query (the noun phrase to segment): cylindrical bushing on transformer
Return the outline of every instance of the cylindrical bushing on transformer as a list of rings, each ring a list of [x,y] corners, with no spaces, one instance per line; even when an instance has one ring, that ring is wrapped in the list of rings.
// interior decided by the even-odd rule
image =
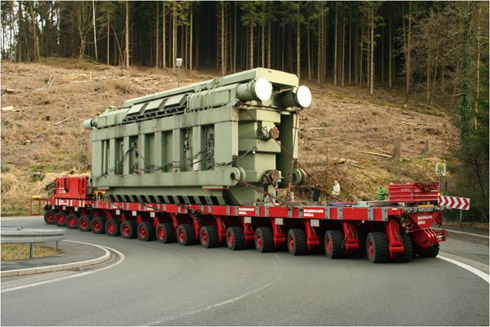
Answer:
[[[311,105],[312,100],[312,96],[310,91],[307,86],[302,85],[289,91],[281,93],[279,97],[280,104],[285,107],[291,107],[295,106],[305,108]]]
[[[247,83],[239,84],[237,87],[237,94],[238,98],[242,101],[258,100],[262,101],[266,101],[270,99],[272,94],[272,84],[266,79],[260,77]]]

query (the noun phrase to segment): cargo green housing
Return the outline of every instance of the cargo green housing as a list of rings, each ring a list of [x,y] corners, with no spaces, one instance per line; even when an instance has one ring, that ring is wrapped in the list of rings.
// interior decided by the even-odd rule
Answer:
[[[298,153],[298,137],[297,114],[302,108],[298,96],[305,91],[307,105],[309,92],[304,86],[299,87],[296,75],[268,69],[258,68],[126,101],[118,110],[110,108],[96,118],[84,122],[84,127],[92,130],[92,186],[106,191],[106,196],[113,201],[139,202],[146,203],[221,204],[252,205],[258,203],[271,202],[279,187],[286,187],[291,172],[294,184],[302,183],[305,173],[294,166]]]

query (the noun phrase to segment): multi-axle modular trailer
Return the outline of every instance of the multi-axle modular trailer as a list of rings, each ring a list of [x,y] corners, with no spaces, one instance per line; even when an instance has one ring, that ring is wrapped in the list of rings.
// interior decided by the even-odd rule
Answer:
[[[439,243],[446,240],[446,231],[430,229],[435,222],[439,227],[442,223],[441,208],[437,206],[437,184],[428,185],[431,189],[427,192],[427,184],[417,183],[402,185],[390,185],[390,189],[402,190],[395,197],[405,202],[375,201],[371,202],[333,203],[326,205],[311,205],[299,203],[291,203],[286,206],[259,203],[253,206],[173,204],[100,201],[86,193],[88,177],[62,177],[57,179],[57,187],[51,199],[41,200],[46,202],[44,219],[47,223],[112,236],[120,235],[124,238],[138,238],[143,241],[157,240],[163,243],[177,242],[182,245],[190,245],[198,243],[207,248],[225,245],[232,250],[240,250],[254,246],[260,253],[286,249],[293,255],[301,255],[318,250],[323,251],[329,258],[339,258],[351,256],[366,256],[373,263],[392,261],[408,262],[415,256],[435,257],[439,250]]]
[[[338,203],[323,205],[294,201],[292,188],[303,183],[307,177],[316,180],[298,163],[299,113],[311,104],[312,98],[309,88],[300,85],[296,75],[273,70],[258,68],[126,101],[119,109],[109,108],[102,114],[83,123],[84,128],[92,131],[92,171],[90,177],[60,177],[56,181],[52,198],[44,199],[46,223],[127,238],[137,237],[145,241],[156,239],[164,243],[176,241],[183,245],[199,243],[209,248],[227,244],[230,249],[237,250],[255,246],[260,253],[286,249],[295,256],[318,250],[324,251],[331,258],[365,254],[371,262],[409,261],[416,255],[432,257],[437,255],[440,242],[445,240],[446,232],[430,229],[433,223],[442,224],[441,208],[437,206],[437,183],[390,184],[390,201]],[[286,199],[279,199],[280,188],[286,190]]]

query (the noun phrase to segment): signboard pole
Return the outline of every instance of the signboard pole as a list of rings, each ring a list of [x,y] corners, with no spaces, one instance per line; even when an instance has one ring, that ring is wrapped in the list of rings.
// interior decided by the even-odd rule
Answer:
[[[460,210],[459,225],[461,228],[462,224],[462,216],[463,210]]]

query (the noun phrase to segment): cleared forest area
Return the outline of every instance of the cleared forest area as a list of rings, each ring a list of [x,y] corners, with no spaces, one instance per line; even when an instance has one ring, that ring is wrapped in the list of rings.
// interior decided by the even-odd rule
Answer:
[[[82,121],[103,112],[109,105],[120,106],[124,100],[150,93],[177,87],[176,75],[169,69],[164,70],[142,67],[132,67],[128,70],[72,59],[46,58],[43,64],[2,62],[2,107],[11,109],[2,112],[2,214],[26,214],[31,195],[45,195],[44,186],[61,174],[89,174],[91,161],[90,142],[90,133],[81,128]],[[422,99],[416,105],[408,107],[404,104],[403,90],[386,90],[373,97],[368,90],[355,86],[344,88],[330,84],[305,83],[313,93],[313,105],[302,112],[300,118],[300,163],[310,171],[329,189],[336,178],[342,184],[342,198],[346,200],[373,199],[378,185],[393,182],[405,182],[434,179],[433,167],[436,162],[443,160],[458,141],[458,132],[441,108],[427,106]],[[182,85],[215,77],[212,72],[184,71]],[[401,161],[391,160],[395,139],[401,140]],[[313,181],[309,180],[308,185],[296,190],[298,198],[309,198]]]

